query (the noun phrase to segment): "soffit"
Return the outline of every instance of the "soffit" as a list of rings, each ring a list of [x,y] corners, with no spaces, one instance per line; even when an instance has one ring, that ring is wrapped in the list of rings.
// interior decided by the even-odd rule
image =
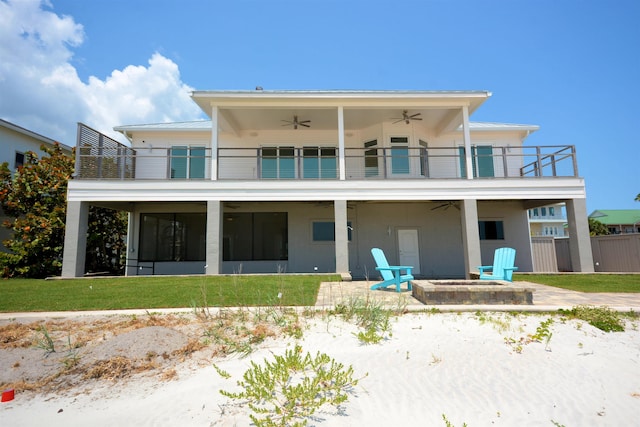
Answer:
[[[283,120],[293,120],[293,116],[298,116],[298,121],[311,120],[311,129],[320,130],[336,129],[338,117],[337,111],[338,107],[344,107],[345,129],[361,129],[382,122],[388,122],[401,117],[404,110],[410,115],[419,113],[423,120],[411,122],[414,124],[436,129],[437,133],[443,130],[454,130],[461,122],[461,107],[467,106],[471,114],[490,96],[490,92],[482,91],[469,92],[457,91],[418,91],[414,92],[392,91],[229,91],[214,92],[193,92],[192,99],[210,116],[213,106],[217,107],[221,117],[220,129],[237,132],[245,130],[281,129],[285,127]],[[308,129],[299,126],[299,130]]]

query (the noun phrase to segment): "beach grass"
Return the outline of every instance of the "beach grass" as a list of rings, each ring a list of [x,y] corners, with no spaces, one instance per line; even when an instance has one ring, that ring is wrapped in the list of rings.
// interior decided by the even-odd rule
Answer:
[[[54,280],[18,279],[0,280],[0,312],[74,311],[91,310],[222,307],[229,306],[263,306],[274,305],[297,306],[310,306],[315,304],[321,281],[340,281],[339,275],[278,275],[183,276],[128,277]]]
[[[640,292],[640,274],[514,274],[514,281],[527,281],[561,288],[576,291],[593,293],[604,292],[636,293]]]

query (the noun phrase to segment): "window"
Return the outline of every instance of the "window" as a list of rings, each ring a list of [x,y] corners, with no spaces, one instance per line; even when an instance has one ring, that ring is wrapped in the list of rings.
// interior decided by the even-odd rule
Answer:
[[[335,222],[328,222],[330,221],[322,222],[318,221],[312,223],[312,229],[313,241],[316,242],[335,241]],[[347,226],[348,240],[351,241],[352,239],[352,225],[351,221],[347,221]]]
[[[534,207],[533,212],[534,217],[538,217],[539,215],[538,210],[539,209],[535,208]]]
[[[549,209],[549,216],[555,216],[555,209],[556,208],[552,207],[547,208]]]
[[[288,221],[286,212],[259,212],[257,213],[225,213],[223,228],[223,261],[257,261],[288,260]]]
[[[546,207],[542,207],[541,210],[541,216],[544,217],[546,216],[547,212],[547,211]]]
[[[390,137],[391,151],[391,174],[409,174],[409,160],[408,137]]]
[[[16,170],[20,167],[24,165],[25,161],[25,154],[21,152],[16,152],[15,155],[14,166],[14,170]]]
[[[261,178],[272,179],[290,179],[295,178],[295,170],[294,147],[265,147],[261,149]]]
[[[423,141],[424,140],[419,140],[420,150],[420,175],[427,177],[429,176],[428,159],[428,152],[427,150],[428,146],[427,142]]]
[[[336,149],[332,147],[305,147],[303,150],[303,178],[337,178],[336,163]]]
[[[175,146],[171,148],[171,166],[170,177],[173,179],[184,179],[188,178],[193,179],[203,179],[205,176],[205,147]]]
[[[205,261],[206,214],[202,213],[152,213],[150,214],[141,214],[141,225],[139,243],[139,261]]]
[[[494,177],[493,153],[492,146],[471,146],[473,177]],[[464,179],[466,176],[466,170],[465,147],[459,147],[459,154],[461,175]]]
[[[379,172],[378,154],[377,145],[377,140],[372,140],[364,143],[365,150],[364,153],[365,173],[365,177],[369,177],[378,176]]]
[[[479,230],[480,240],[504,240],[504,232],[503,221],[479,221]]]

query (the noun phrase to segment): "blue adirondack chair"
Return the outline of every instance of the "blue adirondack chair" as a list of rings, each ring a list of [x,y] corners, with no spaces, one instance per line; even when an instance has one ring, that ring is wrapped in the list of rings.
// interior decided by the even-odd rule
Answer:
[[[390,286],[395,285],[397,292],[401,292],[401,283],[406,282],[409,290],[412,290],[412,286],[410,281],[414,279],[411,273],[413,266],[390,266],[388,263],[383,251],[378,248],[372,248],[371,253],[377,265],[376,270],[379,271],[383,279],[382,282],[374,284],[370,289],[373,290]],[[406,274],[402,274],[402,270],[406,270]]]
[[[494,254],[494,261],[493,266],[479,266],[478,269],[480,272],[480,280],[499,280],[512,281],[513,272],[519,268],[514,266],[516,250],[512,248],[505,247],[497,249]],[[485,271],[490,271],[490,274],[486,274]]]

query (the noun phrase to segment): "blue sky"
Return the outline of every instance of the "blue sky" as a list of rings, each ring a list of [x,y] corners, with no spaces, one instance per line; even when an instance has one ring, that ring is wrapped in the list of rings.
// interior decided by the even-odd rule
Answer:
[[[203,118],[188,96],[190,90],[252,89],[259,85],[267,89],[341,89],[490,90],[494,95],[472,116],[472,120],[540,125],[540,130],[527,139],[529,145],[576,145],[580,172],[587,182],[587,209],[640,209],[634,198],[640,191],[640,143],[636,105],[640,95],[640,5],[637,0],[598,1],[592,0],[428,0],[418,1],[300,0],[296,1],[114,0],[0,0],[0,117],[73,146],[76,122],[81,121],[106,133],[115,125]]]

